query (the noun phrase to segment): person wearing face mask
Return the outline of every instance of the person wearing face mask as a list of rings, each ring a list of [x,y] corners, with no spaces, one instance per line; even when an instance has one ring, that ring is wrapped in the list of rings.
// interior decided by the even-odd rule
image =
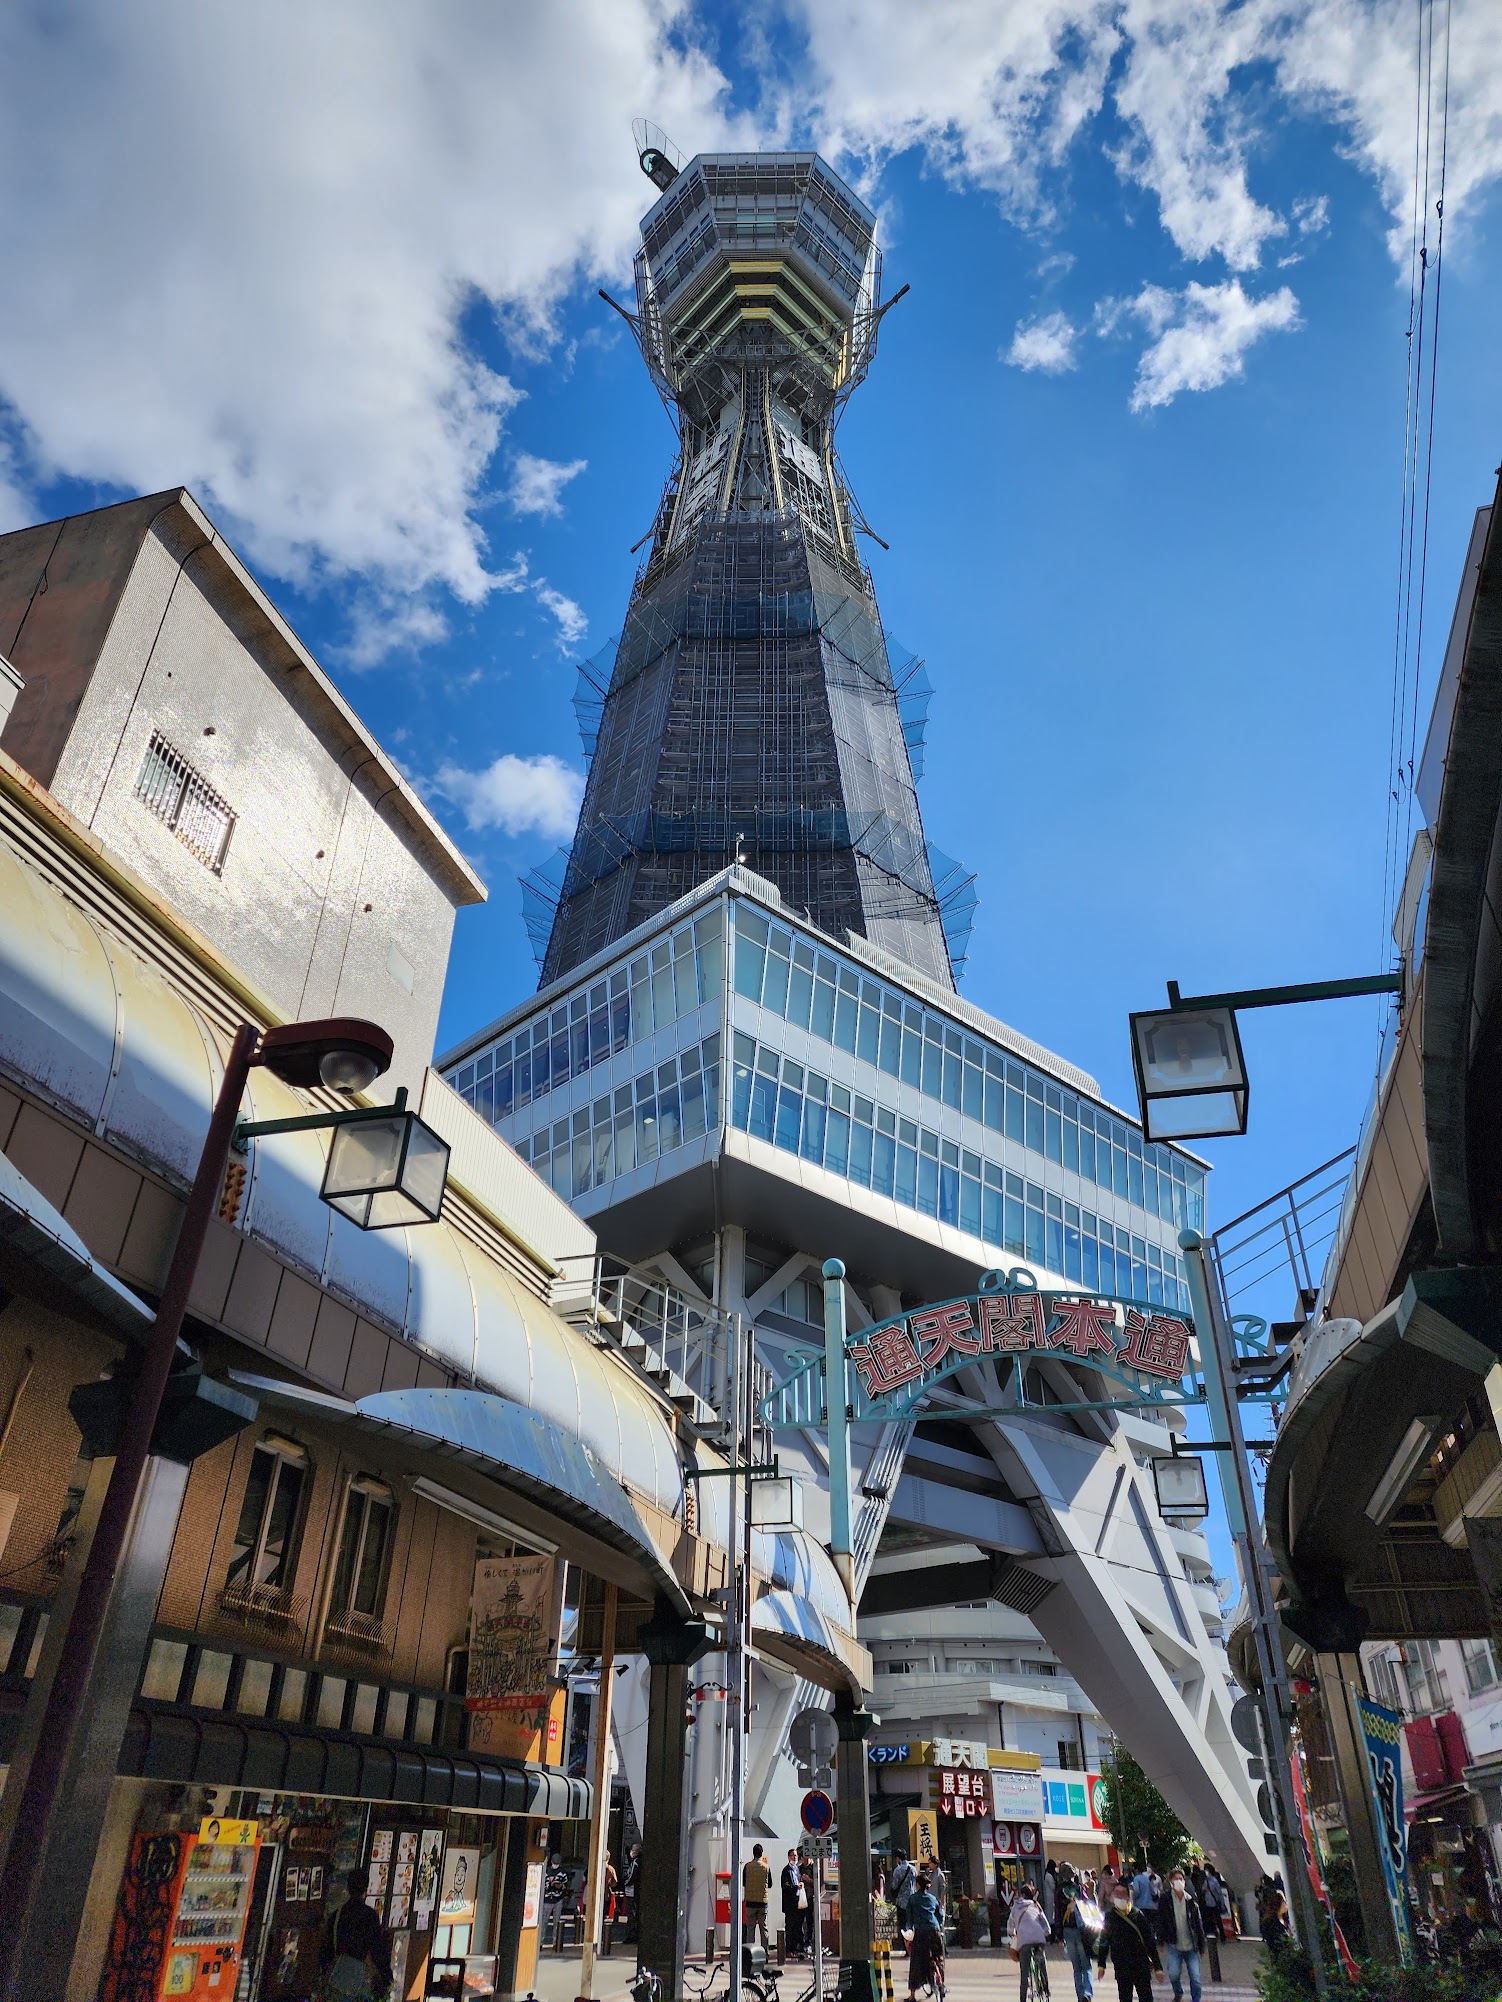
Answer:
[[[1151,1915],[1133,1909],[1130,1890],[1126,1884],[1118,1882],[1113,1889],[1111,1904],[1097,1950],[1097,1963],[1102,1974],[1109,1959],[1116,1977],[1119,2002],[1152,2002],[1151,1985],[1157,1962]]]
[[[1199,1902],[1190,1892],[1182,1866],[1175,1866],[1158,1904],[1158,1937],[1166,1952],[1168,1974],[1175,2002],[1182,2002],[1182,1981],[1187,1974],[1191,2002],[1201,2002],[1200,1954],[1205,1949],[1205,1934]]]

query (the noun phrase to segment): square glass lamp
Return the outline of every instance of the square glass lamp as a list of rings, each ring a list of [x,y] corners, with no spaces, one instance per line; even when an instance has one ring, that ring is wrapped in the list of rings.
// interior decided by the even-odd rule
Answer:
[[[413,1112],[394,1108],[388,1112],[335,1126],[321,1191],[323,1200],[366,1230],[438,1221],[451,1151],[447,1143]]]
[[[1166,1521],[1200,1520],[1208,1513],[1209,1505],[1203,1460],[1195,1454],[1155,1457],[1151,1462],[1159,1512]]]
[[[800,1483],[792,1476],[748,1481],[750,1500],[750,1520],[753,1526],[768,1529],[801,1529],[803,1525],[802,1492]]]
[[[1157,1141],[1240,1134],[1246,1131],[1248,1086],[1235,1012],[1227,1006],[1132,1013],[1130,1017],[1132,1052],[1145,1137]]]

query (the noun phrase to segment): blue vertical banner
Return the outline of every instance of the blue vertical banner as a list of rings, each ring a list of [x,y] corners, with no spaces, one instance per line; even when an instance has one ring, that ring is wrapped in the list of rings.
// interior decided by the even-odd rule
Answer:
[[[1407,1852],[1401,1756],[1401,1721],[1397,1714],[1358,1695],[1357,1700],[1388,1895],[1401,1958],[1405,1967],[1415,1964],[1406,1878]]]

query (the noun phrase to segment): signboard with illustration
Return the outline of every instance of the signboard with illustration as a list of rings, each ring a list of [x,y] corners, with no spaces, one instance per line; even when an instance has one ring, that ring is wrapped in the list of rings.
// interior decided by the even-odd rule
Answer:
[[[908,1814],[909,1842],[908,1854],[917,1869],[938,1860],[937,1816],[930,1811],[909,1809]]]
[[[1397,1714],[1358,1695],[1357,1700],[1372,1795],[1375,1805],[1385,1883],[1403,1965],[1413,1965],[1413,1949],[1407,1891],[1407,1849],[1401,1758],[1402,1723]]]
[[[475,1566],[465,1705],[470,1714],[470,1748],[527,1760],[539,1758],[548,1739],[561,1610],[562,1568],[549,1556],[528,1556],[482,1559]]]

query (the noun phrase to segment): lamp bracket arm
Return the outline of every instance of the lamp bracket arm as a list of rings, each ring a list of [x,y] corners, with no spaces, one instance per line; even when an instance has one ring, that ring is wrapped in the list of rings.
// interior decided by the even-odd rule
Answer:
[[[1214,1008],[1248,1009],[1385,993],[1402,995],[1403,979],[1400,972],[1326,981],[1185,997],[1176,981],[1167,981],[1169,1008],[1173,1012]]]

